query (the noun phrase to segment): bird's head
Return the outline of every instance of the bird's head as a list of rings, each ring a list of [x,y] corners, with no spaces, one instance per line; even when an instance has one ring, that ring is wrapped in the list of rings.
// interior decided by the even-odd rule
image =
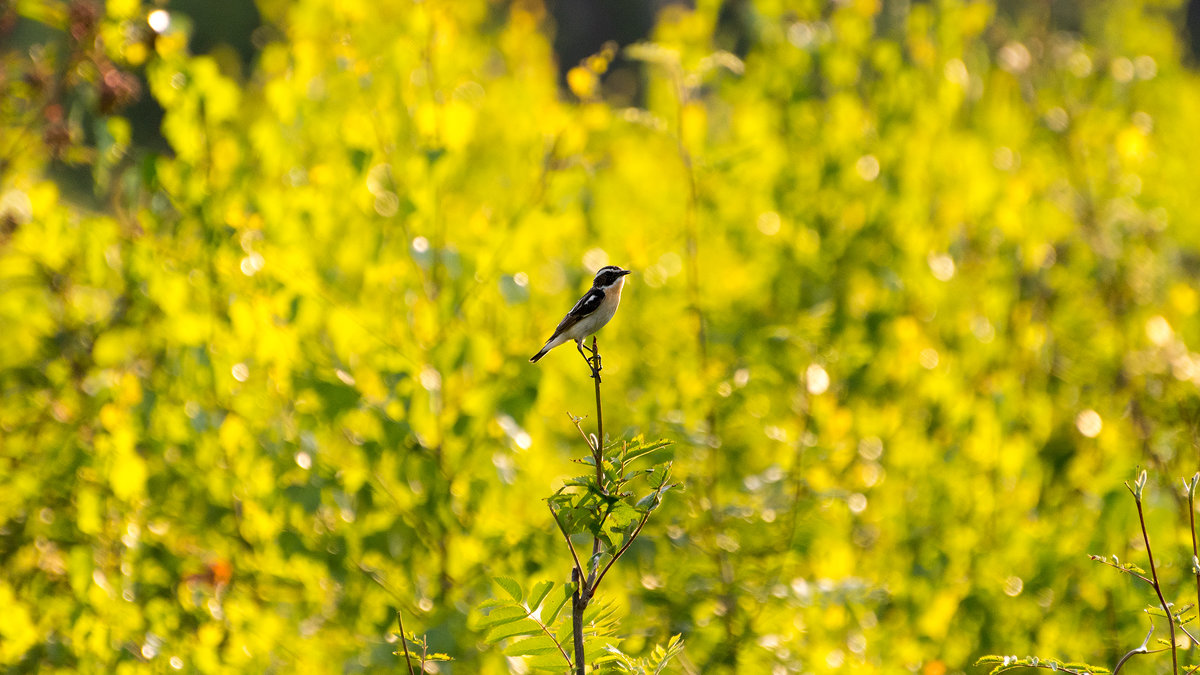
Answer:
[[[630,274],[631,271],[623,269],[617,266],[609,265],[599,269],[596,273],[593,285],[594,288],[607,288],[614,285],[626,275]]]

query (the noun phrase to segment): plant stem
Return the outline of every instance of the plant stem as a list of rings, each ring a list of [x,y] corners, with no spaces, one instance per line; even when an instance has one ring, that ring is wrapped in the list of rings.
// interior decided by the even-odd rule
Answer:
[[[648,510],[641,519],[636,528],[622,548],[617,552],[600,572],[594,582],[593,588],[599,585],[600,582],[608,571],[616,562],[629,548],[640,533],[649,518],[650,513]]]
[[[595,391],[597,418],[597,443],[593,450],[596,465],[597,485],[602,493],[606,492],[603,482],[603,469],[602,465],[604,444],[603,421],[600,386],[601,380],[599,375],[601,366],[600,355],[598,351],[597,339],[593,335],[592,346],[592,360],[590,361],[592,370],[592,377],[595,383]]]
[[[572,579],[575,584],[575,589],[572,599],[572,629],[575,660],[573,666],[576,675],[585,675],[585,659],[583,635],[583,615],[587,605],[587,601],[583,592],[583,588],[585,584],[580,568],[576,567],[572,572]]]
[[[562,533],[570,551],[574,562],[576,571],[582,574],[582,565],[572,543],[570,536],[558,518],[557,513],[550,504],[549,509],[561,533]]]
[[[575,656],[574,671],[576,675],[584,675],[586,670],[583,634],[583,616],[599,582],[595,568],[590,569],[585,573],[576,556],[572,577],[576,587],[572,600],[572,630]],[[591,357],[587,359],[595,385],[597,428],[596,442],[592,446],[592,450],[596,473],[597,489],[603,494],[607,494],[604,482],[604,435],[600,383],[601,358],[598,348],[597,338],[593,335],[591,349]],[[596,561],[601,544],[600,538],[594,538],[589,566]]]
[[[1200,473],[1192,481],[1188,494],[1189,517],[1193,551],[1192,567],[1196,580],[1197,601],[1196,608],[1197,612],[1200,612],[1200,552],[1198,552],[1195,518],[1195,496],[1197,480],[1200,478]]]
[[[1167,619],[1170,633],[1170,643],[1173,665],[1172,674],[1178,674],[1178,661],[1175,634],[1174,620],[1169,606],[1163,595],[1158,578],[1151,547],[1146,528],[1141,497],[1139,493],[1135,499],[1144,541],[1146,545],[1150,569],[1152,575],[1154,588]]]
[[[595,383],[595,389],[597,420],[597,431],[596,442],[592,449],[596,473],[597,488],[601,494],[607,495],[604,479],[603,465],[604,459],[604,434],[600,385],[601,381],[600,372],[602,368],[601,357],[598,351],[597,338],[593,335],[591,351],[593,355],[589,361],[591,369],[591,375]],[[595,580],[596,568],[588,570],[586,586],[588,591],[587,595],[589,599],[595,588]],[[601,546],[600,538],[594,538],[593,542],[591,562],[595,562]]]
[[[408,669],[409,675],[414,675],[414,673],[410,655],[407,644],[407,640],[403,626],[402,613],[398,608],[397,613],[398,622],[400,630],[400,640],[402,644],[406,663]]]

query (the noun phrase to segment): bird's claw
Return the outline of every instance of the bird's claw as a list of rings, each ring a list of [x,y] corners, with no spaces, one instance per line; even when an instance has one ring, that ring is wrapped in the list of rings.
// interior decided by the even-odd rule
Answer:
[[[599,354],[593,349],[582,343],[576,343],[580,353],[588,364],[589,368],[592,372],[592,376],[599,382],[600,378],[599,374],[602,369],[601,358]],[[585,350],[592,355],[590,356],[584,353]]]

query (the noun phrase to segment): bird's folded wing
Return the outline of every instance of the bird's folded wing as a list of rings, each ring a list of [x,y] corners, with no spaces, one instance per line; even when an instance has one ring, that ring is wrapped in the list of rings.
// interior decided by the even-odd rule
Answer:
[[[568,330],[581,320],[599,309],[605,297],[603,292],[591,288],[575,305],[554,331],[554,336],[557,336]]]

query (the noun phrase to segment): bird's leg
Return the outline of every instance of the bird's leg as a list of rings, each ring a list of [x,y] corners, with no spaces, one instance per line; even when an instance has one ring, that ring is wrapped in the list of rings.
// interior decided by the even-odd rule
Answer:
[[[587,363],[594,376],[599,380],[599,374],[601,367],[599,356],[595,354],[593,350],[585,345],[582,341],[577,341],[577,348],[579,352],[583,357]],[[590,358],[584,351],[585,349],[589,352],[593,354]]]

